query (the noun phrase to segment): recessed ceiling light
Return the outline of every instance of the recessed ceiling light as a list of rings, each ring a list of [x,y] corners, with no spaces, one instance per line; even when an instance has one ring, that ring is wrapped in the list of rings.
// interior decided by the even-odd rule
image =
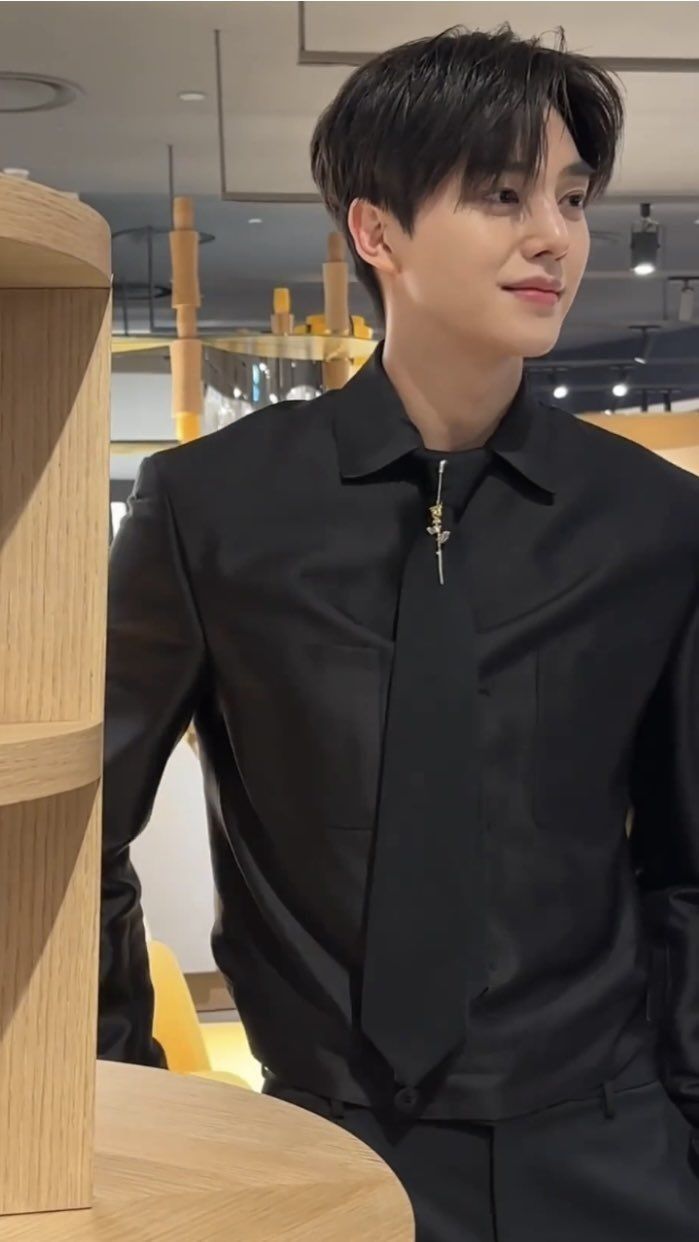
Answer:
[[[29,179],[30,173],[28,169],[10,167],[6,167],[2,169],[3,174],[9,176],[19,179]]]
[[[0,70],[0,113],[25,113],[58,109],[67,106],[83,93],[81,88],[75,84],[50,76],[4,70]]]
[[[259,225],[262,223],[262,219],[258,217],[253,217],[248,220],[249,225]]]
[[[183,102],[203,102],[207,97],[204,92],[196,91],[183,91],[179,93],[178,98]]]

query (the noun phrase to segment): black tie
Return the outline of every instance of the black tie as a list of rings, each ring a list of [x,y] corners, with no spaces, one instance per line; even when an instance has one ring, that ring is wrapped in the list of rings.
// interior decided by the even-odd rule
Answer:
[[[486,989],[484,841],[480,819],[478,693],[474,626],[464,552],[464,523],[456,522],[488,467],[488,451],[480,448],[448,457],[442,469],[436,455],[423,450],[416,454],[429,480],[425,519],[406,561],[400,596],[368,912],[361,1022],[363,1031],[388,1062],[398,1083],[413,1087],[460,1045],[466,1035],[467,1003]],[[432,508],[440,498],[444,510]]]

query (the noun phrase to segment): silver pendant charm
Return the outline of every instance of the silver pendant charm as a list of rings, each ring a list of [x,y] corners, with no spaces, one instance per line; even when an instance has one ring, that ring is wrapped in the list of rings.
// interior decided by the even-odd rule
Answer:
[[[451,532],[443,529],[443,509],[442,496],[444,472],[447,464],[446,459],[439,462],[438,490],[435,504],[429,507],[431,523],[427,528],[427,533],[435,537],[439,583],[444,586],[444,569],[443,546],[448,541]]]

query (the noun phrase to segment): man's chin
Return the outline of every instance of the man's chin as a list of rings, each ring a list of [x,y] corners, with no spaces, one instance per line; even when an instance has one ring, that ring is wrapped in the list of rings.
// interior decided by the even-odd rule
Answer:
[[[523,358],[532,359],[544,357],[550,353],[557,345],[560,335],[560,327],[554,332],[550,331],[546,333],[528,334],[522,338],[520,351]]]

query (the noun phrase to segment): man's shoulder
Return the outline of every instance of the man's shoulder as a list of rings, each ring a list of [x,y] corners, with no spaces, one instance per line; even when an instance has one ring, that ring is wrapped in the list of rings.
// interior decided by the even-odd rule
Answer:
[[[249,478],[263,470],[283,465],[292,466],[294,459],[308,451],[309,440],[325,437],[330,423],[328,393],[312,401],[284,401],[256,410],[223,429],[202,436],[195,440],[157,453],[150,459],[159,475],[171,486],[192,485],[225,476],[231,481],[235,478]]]
[[[649,503],[666,501],[680,507],[686,504],[699,515],[699,478],[690,472],[666,460],[657,453],[616,432],[540,402],[541,415],[549,419],[556,445],[565,468],[574,471],[578,477],[584,473],[590,481],[606,488],[612,487],[620,497],[645,494]]]

